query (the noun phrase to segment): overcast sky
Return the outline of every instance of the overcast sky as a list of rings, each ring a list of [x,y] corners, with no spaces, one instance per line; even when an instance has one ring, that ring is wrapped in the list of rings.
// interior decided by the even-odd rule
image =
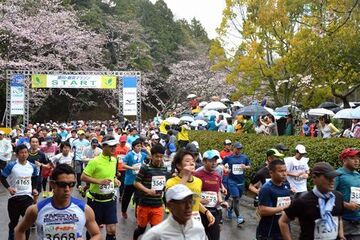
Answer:
[[[225,0],[164,0],[168,6],[172,11],[176,19],[180,19],[184,18],[189,21],[194,17],[199,20],[206,30],[210,38],[214,38],[217,36],[216,32],[216,28],[220,25],[222,17],[222,12],[225,7]],[[150,0],[152,3],[156,2],[156,0]]]

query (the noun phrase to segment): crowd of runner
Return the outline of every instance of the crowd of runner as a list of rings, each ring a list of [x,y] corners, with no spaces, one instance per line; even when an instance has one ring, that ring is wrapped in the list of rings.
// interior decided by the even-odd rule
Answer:
[[[246,221],[240,208],[240,200],[247,190],[255,195],[254,204],[259,221],[256,233],[247,239],[291,239],[295,236],[290,227],[291,220],[297,219],[294,224],[300,225],[299,239],[360,239],[360,176],[359,171],[360,150],[348,148],[338,154],[343,166],[336,170],[327,162],[319,162],[312,166],[308,165],[306,146],[298,144],[295,149],[289,149],[296,154],[291,157],[285,145],[280,143],[269,149],[264,149],[264,165],[251,177],[249,186],[246,185],[246,172],[252,168],[251,159],[243,153],[244,145],[224,138],[223,149],[209,149],[200,154],[198,142],[190,142],[188,132],[191,128],[185,123],[175,127],[149,124],[140,131],[132,124],[119,127],[116,122],[79,121],[68,123],[29,124],[25,129],[15,128],[7,135],[0,130],[0,155],[1,183],[8,191],[9,239],[28,239],[31,227],[36,226],[37,239],[69,240],[82,239],[98,239],[115,240],[116,236],[119,210],[123,219],[128,219],[128,206],[135,203],[136,228],[132,239],[221,239],[221,226],[223,219],[234,220],[240,227]],[[82,199],[71,197],[74,187],[82,195]],[[309,190],[307,182],[311,177],[315,188]],[[107,236],[102,236],[99,228],[104,228]],[[119,201],[121,209],[116,209]]]

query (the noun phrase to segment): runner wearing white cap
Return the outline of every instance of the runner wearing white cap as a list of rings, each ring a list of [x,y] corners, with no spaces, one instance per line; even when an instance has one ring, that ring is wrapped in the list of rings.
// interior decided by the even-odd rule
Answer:
[[[309,168],[308,164],[309,158],[304,157],[307,154],[305,146],[298,144],[295,148],[296,152],[295,156],[291,157],[287,157],[283,159],[286,165],[287,171],[287,179],[290,184],[291,188],[295,191],[295,197],[297,197],[302,193],[307,191],[307,180],[309,172]]]
[[[192,208],[194,201],[194,194],[189,188],[182,184],[178,184],[169,188],[166,193],[166,198],[167,206],[171,213],[167,219],[158,225],[150,229],[142,238],[142,240],[164,240],[168,239],[187,240],[203,240],[207,239],[204,229],[203,224],[198,224],[193,220],[192,215]]]

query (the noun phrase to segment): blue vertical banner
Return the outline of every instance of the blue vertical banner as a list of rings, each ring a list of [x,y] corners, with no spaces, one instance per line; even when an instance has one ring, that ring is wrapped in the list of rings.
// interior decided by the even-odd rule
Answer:
[[[24,115],[25,111],[24,109],[25,107],[25,88],[24,88],[26,76],[22,74],[12,74],[10,78],[10,115]]]
[[[137,76],[124,76],[122,77],[123,83],[123,115],[126,116],[136,116],[137,114],[137,80],[138,82]]]

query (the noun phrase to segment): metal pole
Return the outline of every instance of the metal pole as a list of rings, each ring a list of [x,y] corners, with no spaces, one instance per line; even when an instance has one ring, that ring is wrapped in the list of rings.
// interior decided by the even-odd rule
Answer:
[[[11,128],[11,115],[10,111],[11,107],[11,97],[10,80],[10,74],[11,74],[9,70],[6,70],[5,74],[6,76],[6,108],[5,112],[6,116],[6,126],[7,128]]]

